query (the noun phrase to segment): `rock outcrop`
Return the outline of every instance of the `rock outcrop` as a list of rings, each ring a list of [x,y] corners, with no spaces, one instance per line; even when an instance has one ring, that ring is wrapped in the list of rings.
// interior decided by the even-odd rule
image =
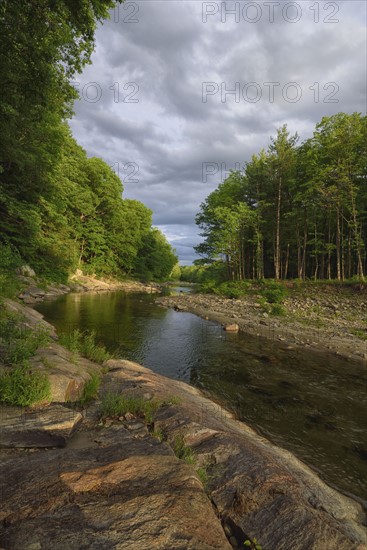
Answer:
[[[265,550],[280,550],[285,548],[295,550],[339,550],[366,549],[367,535],[365,510],[357,502],[340,494],[328,486],[310,469],[290,453],[273,445],[244,424],[232,418],[229,413],[202,395],[200,391],[179,381],[169,380],[135,363],[111,360],[107,363],[111,370],[105,377],[104,391],[120,391],[154,395],[166,399],[169,394],[179,397],[180,404],[175,407],[162,408],[157,414],[153,428],[163,433],[169,442],[173,443],[178,434],[183,435],[186,444],[193,448],[199,465],[207,470],[209,488],[212,501],[224,524],[236,539],[238,548],[243,547],[243,540],[256,538]]]
[[[290,453],[273,445],[212,401],[203,396],[199,390],[182,382],[168,379],[132,362],[120,360],[110,360],[103,366],[109,370],[103,379],[99,400],[111,394],[122,394],[160,402],[160,407],[152,419],[144,419],[142,413],[127,413],[101,421],[100,400],[84,410],[74,410],[71,404],[51,404],[48,408],[21,410],[2,409],[0,461],[0,548],[7,550],[65,549],[96,548],[126,550],[156,549],[165,550],[224,550],[243,547],[244,541],[256,538],[264,550],[367,550],[366,515],[362,505],[330,488],[309,468]],[[51,343],[51,351],[59,356],[64,354],[60,369],[66,368],[70,353]],[[190,450],[188,463],[178,457],[177,442]]]
[[[74,402],[78,400],[82,395],[85,384],[91,377],[92,373],[101,373],[101,367],[86,359],[69,351],[55,342],[58,338],[55,329],[50,323],[46,322],[41,314],[35,310],[16,302],[8,299],[3,302],[8,311],[19,316],[19,325],[29,328],[35,331],[45,331],[54,341],[44,347],[37,350],[37,354],[30,360],[30,365],[33,370],[39,370],[48,376],[50,383],[50,401],[59,403]]]
[[[51,324],[44,320],[43,315],[35,310],[13,300],[7,299],[3,301],[5,307],[9,312],[18,316],[20,320],[19,321],[19,325],[22,326],[22,325],[35,331],[40,330],[44,331],[54,340],[58,339],[55,328]]]
[[[137,437],[119,422],[107,428],[90,428],[88,439],[78,448],[68,448],[9,458],[0,464],[0,546],[5,549],[20,550],[48,549],[65,550],[78,550],[82,548],[139,550],[143,549],[182,550],[230,550],[232,546],[228,542],[213,508],[192,468],[177,458],[167,444],[163,444],[148,434],[143,438]]]

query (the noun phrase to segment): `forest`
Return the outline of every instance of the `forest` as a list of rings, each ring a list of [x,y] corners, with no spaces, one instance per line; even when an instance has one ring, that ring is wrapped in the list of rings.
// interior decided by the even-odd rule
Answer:
[[[279,129],[267,148],[254,155],[241,171],[233,171],[202,203],[196,220],[204,240],[195,249],[201,257],[195,264],[224,266],[227,280],[240,281],[246,279],[335,279],[341,281],[354,278],[363,280],[366,274],[367,200],[367,117],[357,113],[349,114],[339,113],[323,119],[317,124],[312,137],[299,144],[298,134],[291,135],[286,125]]]
[[[0,6],[0,63],[2,92],[0,104],[0,270],[19,263],[28,263],[44,278],[55,281],[65,281],[70,273],[79,268],[85,272],[119,277],[129,275],[147,280],[168,278],[177,261],[177,257],[161,232],[152,226],[152,212],[140,202],[122,198],[123,184],[112,169],[100,158],[88,158],[86,153],[72,137],[67,121],[73,114],[73,103],[78,96],[70,82],[90,60],[94,47],[94,34],[98,23],[108,16],[108,11],[116,3],[109,0],[24,0],[20,8],[18,2],[4,0]]]

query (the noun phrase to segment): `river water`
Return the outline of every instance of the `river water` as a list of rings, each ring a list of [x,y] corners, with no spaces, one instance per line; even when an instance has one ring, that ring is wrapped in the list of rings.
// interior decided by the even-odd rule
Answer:
[[[36,307],[59,331],[69,331],[75,328],[96,331],[98,340],[119,357],[133,360],[163,375],[188,382],[204,390],[217,402],[236,413],[238,417],[277,444],[291,451],[319,472],[323,479],[341,490],[367,500],[367,367],[329,355],[322,355],[306,350],[287,349],[287,345],[242,334],[226,334],[218,324],[204,320],[192,314],[167,310],[155,304],[155,295],[129,294],[119,291],[106,293],[69,294],[51,302],[42,303]],[[184,286],[170,292],[188,291]]]

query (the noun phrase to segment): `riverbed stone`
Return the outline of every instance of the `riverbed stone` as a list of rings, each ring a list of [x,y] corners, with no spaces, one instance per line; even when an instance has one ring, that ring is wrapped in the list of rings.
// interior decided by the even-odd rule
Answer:
[[[239,325],[236,323],[232,323],[224,325],[224,330],[227,332],[232,332],[234,333],[239,331]]]
[[[361,353],[365,353],[365,340],[359,336],[365,331],[365,327],[360,325],[365,309],[365,297],[366,289],[354,289],[352,298],[340,289],[337,295],[334,290],[331,303],[329,298],[330,288],[318,287],[316,291],[308,288],[308,292],[314,292],[313,297],[289,294],[282,303],[285,314],[275,320],[274,315],[270,316],[265,312],[261,312],[260,295],[248,294],[239,300],[234,300],[227,298],[221,298],[216,295],[186,293],[173,297],[160,297],[156,301],[159,305],[196,314],[205,319],[223,324],[231,324],[234,318],[242,332],[270,339],[284,337],[288,341],[302,347],[304,338],[308,338],[313,343],[309,345],[319,353],[329,349],[338,350],[340,356],[361,362]],[[265,331],[260,325],[270,326],[271,330]],[[339,314],[335,315],[335,305]]]

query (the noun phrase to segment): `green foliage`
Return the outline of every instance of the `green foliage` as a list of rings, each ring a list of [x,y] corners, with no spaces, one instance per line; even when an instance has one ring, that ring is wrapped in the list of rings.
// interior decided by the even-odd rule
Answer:
[[[137,201],[122,199],[123,186],[117,175],[105,162],[97,158],[88,158],[85,151],[75,143],[65,122],[72,114],[72,104],[78,95],[71,83],[90,59],[94,44],[94,34],[98,23],[108,16],[108,10],[116,4],[111,0],[61,0],[57,2],[42,0],[23,0],[21,10],[15,1],[5,0],[0,5],[0,70],[7,93],[0,98],[0,246],[11,246],[13,253],[34,268],[38,276],[54,282],[66,282],[69,274],[79,268],[88,274],[122,276],[136,270],[147,279],[161,279],[169,276],[177,260],[170,246],[157,231],[151,227],[151,211]],[[13,266],[8,265],[5,273],[0,261],[0,295],[13,296],[18,289],[12,284]]]
[[[226,281],[226,275],[225,266],[220,262],[213,262],[208,265],[181,266],[181,280],[185,282],[197,283],[200,284],[213,283],[213,287],[214,286]]]
[[[94,362],[101,364],[111,358],[112,356],[106,349],[104,345],[96,343],[96,331],[87,332],[83,332],[78,329],[76,329],[71,332],[65,332],[60,334],[60,344],[64,346],[74,353],[79,354]]]
[[[184,461],[188,464],[193,465],[196,461],[196,457],[193,449],[185,444],[184,436],[182,434],[178,434],[175,438],[173,444],[173,449],[176,457]]]
[[[82,395],[79,401],[82,406],[88,405],[89,403],[97,397],[101,381],[101,377],[97,372],[92,372],[89,379],[86,382],[84,386]]]
[[[179,281],[181,278],[181,268],[178,262],[177,262],[172,269],[172,270],[170,274],[170,279],[174,281]]]
[[[252,550],[263,550],[261,545],[258,543],[256,538],[252,539],[254,540],[247,539],[244,543],[244,546],[251,549]]]
[[[200,283],[201,281],[201,277],[202,273],[205,269],[205,267],[203,266],[181,266],[181,271],[180,280],[184,282],[196,283]]]
[[[21,285],[19,281],[14,276],[16,268],[20,266],[22,262],[18,252],[15,247],[7,243],[0,243],[0,297],[4,297],[13,298],[20,291]]]
[[[203,282],[200,286],[200,292],[210,294],[216,293],[217,285],[216,281],[212,280],[210,280]]]
[[[47,2],[43,0],[24,0],[21,10],[16,2],[5,0],[0,7],[0,69],[7,92],[0,100],[0,148],[1,152],[0,181],[0,230],[2,237],[8,238],[25,260],[34,259],[39,261],[38,269],[61,265],[64,257],[59,254],[59,239],[55,239],[57,232],[62,226],[56,210],[47,207],[54,198],[53,174],[61,155],[64,132],[62,121],[71,114],[71,102],[78,96],[70,82],[88,61],[92,52],[97,21],[106,17],[114,2],[107,0],[78,0],[73,4],[67,0],[57,2]],[[49,228],[56,230],[49,232]]]
[[[176,396],[174,395],[168,398],[164,401],[164,405],[177,405],[181,404],[182,400],[179,396]]]
[[[142,244],[137,256],[135,264],[135,273],[145,282],[149,282],[152,280],[160,281],[169,278],[173,269],[177,263],[177,257],[163,234],[158,229],[154,228],[143,237]]]
[[[366,341],[367,339],[367,332],[364,331],[359,329],[350,329],[350,333],[356,336],[360,339]]]
[[[207,468],[203,467],[198,467],[200,468],[197,468],[196,472],[203,486],[206,491],[208,490],[209,478],[210,480]]]
[[[216,293],[225,296],[229,298],[240,298],[246,295],[251,287],[251,283],[244,281],[239,281],[235,282],[229,282],[221,283],[217,288]]]
[[[286,315],[286,310],[283,305],[278,303],[274,303],[272,304],[271,305],[270,314],[276,316],[282,316]]]
[[[281,304],[287,294],[287,291],[284,285],[281,284],[274,281],[264,281],[262,286],[264,287],[260,289],[260,294],[266,299],[268,303],[273,304]]]
[[[146,400],[141,397],[112,393],[108,393],[102,397],[101,414],[102,418],[117,418],[128,413],[138,416],[143,416],[147,424],[152,424],[156,411],[162,406],[162,402],[158,400]]]
[[[163,429],[157,428],[156,427],[152,433],[153,437],[155,437],[161,442],[166,441],[166,436],[162,430]]]
[[[48,332],[41,326],[32,329],[26,326],[21,316],[9,313],[2,309],[0,313],[0,361],[6,366],[0,374],[0,401],[11,405],[22,406],[29,406],[49,399],[50,393],[50,384],[47,376],[39,371],[32,371],[28,364],[29,360],[36,352],[39,347],[47,344],[49,340]]]
[[[25,365],[18,365],[14,367],[7,367],[4,372],[0,375],[0,401],[9,405],[26,407],[31,405],[49,400],[50,396],[50,383],[47,375],[37,371],[32,371]]]

